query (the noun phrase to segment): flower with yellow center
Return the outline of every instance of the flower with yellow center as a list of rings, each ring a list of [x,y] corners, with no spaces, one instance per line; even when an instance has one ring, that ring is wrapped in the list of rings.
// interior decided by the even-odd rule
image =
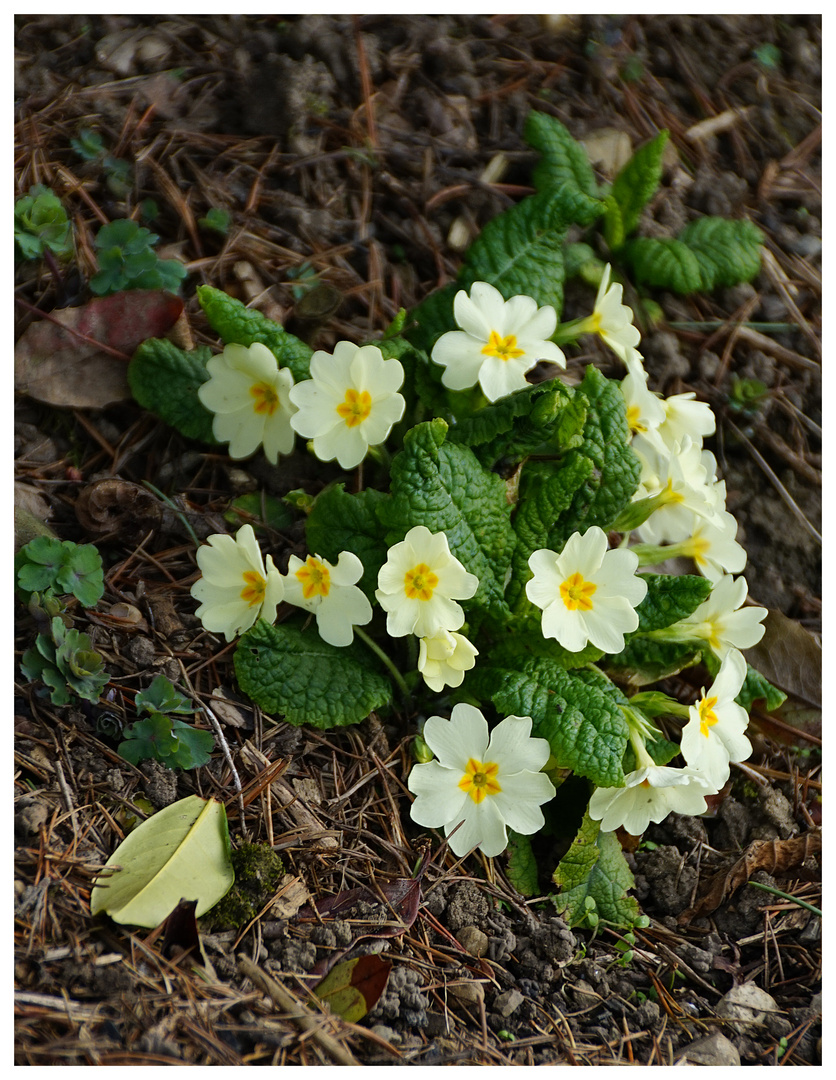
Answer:
[[[637,630],[638,618],[635,608],[644,598],[648,587],[643,578],[636,576],[638,557],[627,549],[607,550],[607,536],[599,527],[593,526],[583,534],[573,533],[560,554],[548,549],[539,549],[530,555],[529,564],[534,576],[526,585],[526,594],[533,603],[542,609],[542,630],[545,637],[556,639],[561,646],[571,652],[580,652],[588,643],[608,653],[618,653],[624,648],[624,634]]]
[[[445,532],[432,533],[424,526],[414,526],[402,541],[389,549],[386,562],[379,571],[376,598],[387,614],[387,631],[392,638],[412,634],[422,638],[432,638],[443,631],[458,630],[464,623],[464,611],[455,600],[468,599],[474,595],[478,586],[478,578],[467,571],[460,561],[452,555]]]
[[[441,692],[445,686],[458,687],[463,681],[465,672],[473,668],[478,651],[465,636],[455,632],[441,630],[436,636],[420,638],[418,669],[428,687],[435,692]]]
[[[290,556],[287,573],[284,578],[284,600],[315,614],[319,636],[331,645],[342,647],[351,644],[354,638],[354,627],[367,624],[372,618],[371,604],[357,584],[363,573],[362,561],[354,554],[344,550],[334,565],[317,555],[309,555],[304,562],[296,556]]]
[[[434,761],[413,766],[408,779],[408,789],[416,795],[410,811],[412,819],[422,826],[444,829],[454,854],[461,857],[477,846],[487,856],[498,856],[507,846],[507,827],[526,836],[538,831],[545,823],[541,805],[556,794],[553,785],[541,770],[549,759],[550,747],[545,739],[531,738],[532,722],[530,717],[508,716],[490,732],[481,710],[462,702],[454,707],[449,721],[437,716],[429,717],[423,728],[423,739],[436,756]]]
[[[277,605],[282,599],[284,591],[282,578],[269,555],[264,563],[251,525],[243,525],[234,538],[226,534],[214,534],[208,538],[208,543],[198,548],[196,559],[202,575],[191,587],[191,595],[201,603],[196,612],[206,630],[223,634],[228,642],[249,629],[260,617],[272,623],[275,618]]]
[[[725,575],[715,583],[709,596],[690,616],[662,630],[652,632],[652,636],[660,639],[674,641],[705,641],[717,657],[722,660],[731,649],[748,649],[758,643],[766,632],[763,623],[768,611],[760,606],[743,606],[748,592],[748,586],[745,578]]]
[[[222,353],[211,358],[206,364],[210,378],[198,388],[198,397],[202,404],[213,413],[213,435],[221,442],[229,442],[229,455],[235,459],[247,457],[263,445],[265,455],[271,463],[276,464],[279,454],[289,454],[293,449],[295,436],[289,421],[296,408],[289,399],[294,380],[290,370],[279,368],[272,352],[264,344],[256,343],[248,347],[237,344],[226,345]]]
[[[394,425],[403,415],[406,401],[398,391],[404,380],[403,367],[396,358],[385,360],[378,347],[370,345],[359,347],[347,341],[337,342],[333,355],[321,350],[312,355],[310,363],[311,379],[295,384],[290,398],[298,409],[291,421],[293,428],[304,437],[313,440],[313,452],[323,461],[337,460],[343,469],[355,468],[364,458],[370,447],[383,443]]]
[[[629,368],[631,361],[638,357],[637,349],[641,336],[639,331],[633,324],[633,314],[632,309],[622,303],[623,286],[619,283],[610,283],[611,268],[608,264],[604,270],[596,298],[593,313],[574,328],[576,333],[597,333]]]
[[[557,318],[554,308],[547,305],[540,308],[530,296],[518,295],[506,301],[496,287],[484,282],[477,282],[472,285],[469,296],[463,289],[454,297],[454,318],[460,329],[445,333],[437,341],[432,352],[432,360],[445,368],[442,384],[452,390],[464,390],[479,384],[486,397],[492,402],[528,385],[524,375],[541,359],[566,367],[562,350],[548,339],[555,331]]]

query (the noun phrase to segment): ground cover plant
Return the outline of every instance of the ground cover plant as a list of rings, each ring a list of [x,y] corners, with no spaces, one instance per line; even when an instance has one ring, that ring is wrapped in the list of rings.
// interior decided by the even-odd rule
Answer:
[[[70,113],[50,134],[60,173],[22,155],[15,229],[23,316],[15,363],[34,435],[47,416],[64,417],[40,473],[24,449],[15,582],[20,616],[20,1062],[53,1061],[64,1040],[49,993],[71,974],[65,964],[38,975],[28,964],[66,925],[84,928],[78,983],[95,1035],[88,1064],[154,1063],[186,1033],[186,1060],[219,1063],[525,1063],[739,1059],[768,1063],[815,1060],[818,810],[815,635],[817,575],[815,504],[773,471],[757,444],[814,484],[818,357],[812,272],[786,277],[763,206],[710,205],[665,221],[671,180],[708,137],[662,108],[626,150],[605,152],[552,101],[549,81],[514,102],[515,183],[441,187],[411,219],[391,171],[397,130],[368,82],[387,71],[374,19],[351,21],[363,119],[338,162],[316,156],[332,137],[327,69],[307,35],[332,23],[303,19],[173,22],[169,38],[130,18],[98,50],[112,64],[149,64],[131,49],[178,49],[191,34],[214,56],[229,31],[278,71],[301,52],[309,81],[274,181],[259,171],[241,210],[232,173],[199,167],[202,203],[182,198],[182,162],[165,123],[147,151]],[[301,209],[337,183],[349,223],[360,213],[366,276],[353,285],[355,246],[322,249]],[[729,346],[697,388],[659,364],[677,343],[709,345],[734,328]],[[120,1011],[135,999],[134,973],[190,988],[175,1012],[155,1002],[150,1035]],[[452,254],[425,286],[413,275],[423,256],[442,249],[413,226],[446,205]],[[790,950],[775,949],[780,978],[746,958],[765,904]],[[68,241],[71,171],[81,159],[88,178],[77,190],[111,200]],[[121,1006],[102,1001],[94,975],[105,941],[118,942],[114,973]],[[462,48],[477,25],[536,50],[510,19],[446,24]],[[762,280],[772,283],[793,319],[753,321]],[[42,500],[58,461],[72,525]],[[159,206],[167,200],[185,229],[180,249],[153,247],[173,233]],[[808,25],[762,21],[764,33],[800,40]],[[314,170],[297,191],[282,183],[297,159]],[[413,49],[435,20],[422,16],[403,25]],[[729,369],[740,340],[766,361]],[[234,161],[235,136],[202,135],[201,156],[215,140]],[[753,462],[762,481],[752,504],[740,498]],[[263,280],[266,258],[286,282],[274,293]],[[209,1036],[208,1015],[229,1015],[221,1037]],[[448,86],[438,97],[456,117],[463,105]],[[188,1012],[197,978],[208,1014]],[[139,164],[165,144],[147,184]],[[51,1017],[48,1038],[31,1026],[40,1009]],[[776,538],[776,504],[795,526]],[[687,1013],[722,1024],[719,1040]],[[49,889],[60,880],[65,889],[57,916]],[[634,80],[622,73],[616,83],[631,102]],[[766,80],[771,52],[750,61]],[[239,160],[260,161],[257,135]],[[335,1018],[322,1027],[317,997]]]

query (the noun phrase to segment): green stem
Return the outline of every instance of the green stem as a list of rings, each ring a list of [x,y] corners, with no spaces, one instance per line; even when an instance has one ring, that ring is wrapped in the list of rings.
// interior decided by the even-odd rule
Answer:
[[[359,626],[354,626],[354,633],[370,648],[386,667],[406,700],[409,700],[411,696],[409,690],[403,677],[389,657],[384,652],[377,643],[364,632]]]
[[[790,901],[810,911],[820,917],[822,917],[822,911],[818,908],[803,900],[793,896],[779,889],[750,879],[747,884],[773,894],[777,896]]]

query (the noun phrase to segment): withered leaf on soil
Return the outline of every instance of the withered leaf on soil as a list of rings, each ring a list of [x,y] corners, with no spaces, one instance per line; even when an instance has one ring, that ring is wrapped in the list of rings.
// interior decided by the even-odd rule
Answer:
[[[777,609],[770,609],[764,624],[765,632],[760,642],[745,652],[747,662],[769,681],[791,695],[813,705],[822,706],[822,649],[817,640],[795,620],[789,618]]]
[[[102,479],[88,485],[80,492],[75,505],[76,516],[83,529],[94,537],[111,534],[117,537],[132,537],[159,529],[163,514],[163,504],[145,488],[137,484],[113,477]]]
[[[741,858],[736,861],[728,871],[721,871],[714,875],[704,896],[692,907],[682,913],[677,920],[681,926],[697,917],[703,916],[715,910],[737,889],[748,882],[756,870],[764,870],[771,874],[784,874],[801,865],[805,859],[819,852],[822,847],[821,833],[812,832],[802,836],[783,840],[756,840],[749,845]]]
[[[348,1022],[356,1023],[373,1008],[385,988],[391,969],[391,963],[374,954],[369,954],[337,964],[313,989],[314,995],[329,1004],[332,1011]]]
[[[59,310],[28,327],[15,346],[15,388],[46,404],[80,408],[101,408],[131,398],[127,377],[127,361],[142,342],[149,338],[162,337],[177,320],[184,308],[180,297],[160,290],[132,290],[93,300],[82,307]],[[125,361],[108,349],[125,355]]]

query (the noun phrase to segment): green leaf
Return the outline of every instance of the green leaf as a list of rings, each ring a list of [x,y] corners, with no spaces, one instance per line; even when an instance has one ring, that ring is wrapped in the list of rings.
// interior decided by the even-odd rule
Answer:
[[[621,212],[624,234],[628,235],[635,230],[642,210],[657,190],[662,177],[662,159],[669,137],[668,130],[661,130],[657,136],[638,150],[624,166],[615,179],[611,193]]]
[[[224,519],[234,527],[249,521],[257,532],[261,525],[278,532],[288,528],[297,520],[292,510],[278,499],[261,490],[246,493],[230,502],[229,510],[224,514]]]
[[[164,675],[157,675],[147,689],[137,693],[135,697],[135,706],[138,713],[146,712],[179,713],[192,713],[194,708],[190,701],[176,690],[173,684]]]
[[[636,283],[672,291],[683,295],[699,291],[703,288],[702,268],[696,254],[679,239],[640,237],[627,242],[619,255],[631,265]]]
[[[504,618],[510,614],[504,601],[505,578],[515,543],[504,485],[500,477],[484,469],[470,449],[445,442],[448,428],[442,419],[415,426],[405,437],[403,450],[393,458],[391,469],[391,497],[379,503],[377,509],[380,520],[390,531],[387,543],[396,544],[413,526],[424,525],[432,532],[446,532],[451,552],[480,581],[477,591],[470,603],[492,612],[495,617]]]
[[[51,702],[55,705],[68,705],[73,699],[66,681],[54,662],[54,650],[52,659],[44,655],[40,645],[44,635],[38,635],[36,646],[25,651],[21,659],[20,668],[23,675],[31,682],[41,682],[47,687]]]
[[[15,203],[14,216],[15,255],[25,259],[35,259],[41,257],[45,247],[59,258],[69,258],[74,253],[74,240],[72,228],[63,205],[52,190],[42,185],[32,185],[28,194]]]
[[[171,719],[160,712],[152,712],[150,716],[135,722],[125,728],[124,733],[126,737],[117,748],[119,755],[135,766],[142,760],[151,759],[167,764],[178,747],[178,737],[173,733]]]
[[[461,419],[449,431],[448,442],[469,446],[485,467],[490,468],[501,459],[519,461],[548,442],[552,445],[563,442],[562,450],[581,438],[585,402],[581,402],[580,410],[570,407],[574,402],[573,390],[555,379],[543,384],[527,387],[479,410],[475,415]]]
[[[335,565],[342,551],[352,552],[361,560],[364,570],[359,586],[369,599],[373,601],[379,571],[388,555],[376,509],[386,497],[383,492],[370,488],[353,495],[345,492],[343,483],[338,483],[326,489],[316,499],[306,522],[306,535],[309,554],[317,554]]]
[[[71,541],[63,541],[47,536],[37,536],[23,547],[15,556],[15,568],[18,587],[25,592],[33,593],[53,589],[59,593],[71,593],[86,607],[94,607],[104,593],[103,571],[101,557],[93,544],[78,545]]]
[[[534,609],[524,594],[524,585],[533,576],[527,561],[534,550],[549,547],[549,538],[556,523],[573,502],[577,493],[593,474],[594,466],[592,459],[581,454],[574,454],[556,469],[552,463],[530,462],[523,467],[520,482],[520,493],[512,523],[517,539],[512,560],[512,575],[506,591],[507,602],[518,611]]]
[[[566,127],[555,118],[539,111],[532,111],[527,116],[523,133],[524,140],[541,154],[541,159],[534,171],[533,182],[538,191],[563,191],[579,196],[585,196],[589,203],[600,204],[600,198],[594,171],[584,147],[572,137]],[[578,220],[578,224],[589,224],[596,214],[588,221]]]
[[[606,379],[594,366],[588,366],[583,382],[577,388],[589,402],[581,447],[566,452],[562,460],[564,468],[577,458],[584,458],[592,463],[588,477],[575,494],[571,504],[550,531],[548,547],[560,553],[568,538],[576,531],[585,531],[594,524],[606,530],[629,502],[639,483],[640,465],[638,458],[629,445],[625,403],[618,381]]]
[[[587,684],[556,661],[542,657],[533,657],[514,667],[477,667],[469,677],[468,688],[478,696],[480,692],[489,696],[500,713],[533,717],[533,736],[547,739],[558,768],[568,768],[602,786],[616,786],[623,783],[622,762],[629,735],[628,725],[615,700],[596,686]]]
[[[257,342],[264,344],[273,352],[279,366],[289,368],[296,382],[310,379],[310,360],[313,350],[299,339],[285,331],[283,327],[254,309],[248,308],[242,303],[222,291],[207,285],[202,285],[197,288],[198,299],[213,329],[226,344],[232,343],[249,346]]]
[[[564,249],[565,279],[569,280],[575,277],[580,277],[586,281],[588,273],[592,271],[597,278],[603,269],[603,264],[593,248],[589,244],[581,242],[565,243]]]
[[[600,831],[600,822],[591,820],[586,813],[580,829],[570,849],[560,862],[552,877],[558,890],[555,900],[558,911],[571,927],[581,926],[588,922],[589,913],[593,911],[598,918],[613,926],[624,928],[632,926],[640,915],[637,901],[626,893],[635,883],[615,834]]]
[[[167,339],[147,339],[135,352],[128,369],[128,379],[131,390],[137,402],[189,438],[212,444],[216,443],[212,430],[214,415],[199,401],[197,390],[209,377],[205,367],[212,354],[206,345],[186,353]]]
[[[153,928],[161,924],[182,899],[198,901],[195,914],[198,918],[215,905],[232,886],[234,879],[226,814],[222,803],[190,796],[159,811],[132,831],[113,853],[105,865],[116,870],[111,876],[99,875],[90,898],[91,915],[106,913],[117,923]]]
[[[764,699],[767,711],[771,712],[780,707],[787,698],[787,694],[767,680],[764,676],[749,665],[747,665],[747,674],[740,692],[735,701],[749,712],[754,702],[759,699]]]
[[[700,662],[702,655],[702,643],[696,640],[692,642],[673,642],[659,641],[646,637],[637,636],[628,641],[623,651],[608,658],[608,667],[621,673],[637,686],[647,685],[677,673]]]
[[[683,229],[678,238],[693,253],[700,267],[702,291],[710,291],[714,289],[751,281],[760,271],[763,233],[749,220],[730,220],[720,217],[704,217],[691,222]]]
[[[324,729],[358,723],[391,699],[390,682],[374,669],[366,651],[358,645],[340,649],[322,641],[313,625],[305,632],[298,625],[283,624],[273,627],[262,620],[240,639],[235,654],[235,668],[240,688],[269,714],[281,714],[288,722],[298,725],[305,723]]]
[[[329,1005],[331,1012],[350,1023],[356,1023],[372,1009],[383,993],[392,967],[391,962],[375,954],[369,954],[339,963],[313,988],[314,995]]]
[[[639,625],[635,633],[640,634],[667,627],[693,613],[709,596],[712,586],[708,579],[695,575],[666,575],[643,574],[637,575],[647,581],[648,589],[645,599],[635,608],[639,618]]]
[[[89,608],[95,606],[104,594],[104,582],[102,561],[99,553],[93,544],[79,545],[65,541],[66,559],[56,578],[56,582],[62,591],[74,595],[82,605]]]
[[[538,894],[538,867],[529,836],[520,834],[508,829],[508,861],[506,872],[508,879],[517,892],[524,896],[534,896]]]
[[[560,317],[563,305],[564,267],[562,245],[571,220],[560,197],[550,191],[527,198],[488,222],[467,252],[459,277],[460,286],[468,290],[475,281],[484,281],[494,285],[506,300],[517,294],[530,295],[541,305],[551,305]]]

